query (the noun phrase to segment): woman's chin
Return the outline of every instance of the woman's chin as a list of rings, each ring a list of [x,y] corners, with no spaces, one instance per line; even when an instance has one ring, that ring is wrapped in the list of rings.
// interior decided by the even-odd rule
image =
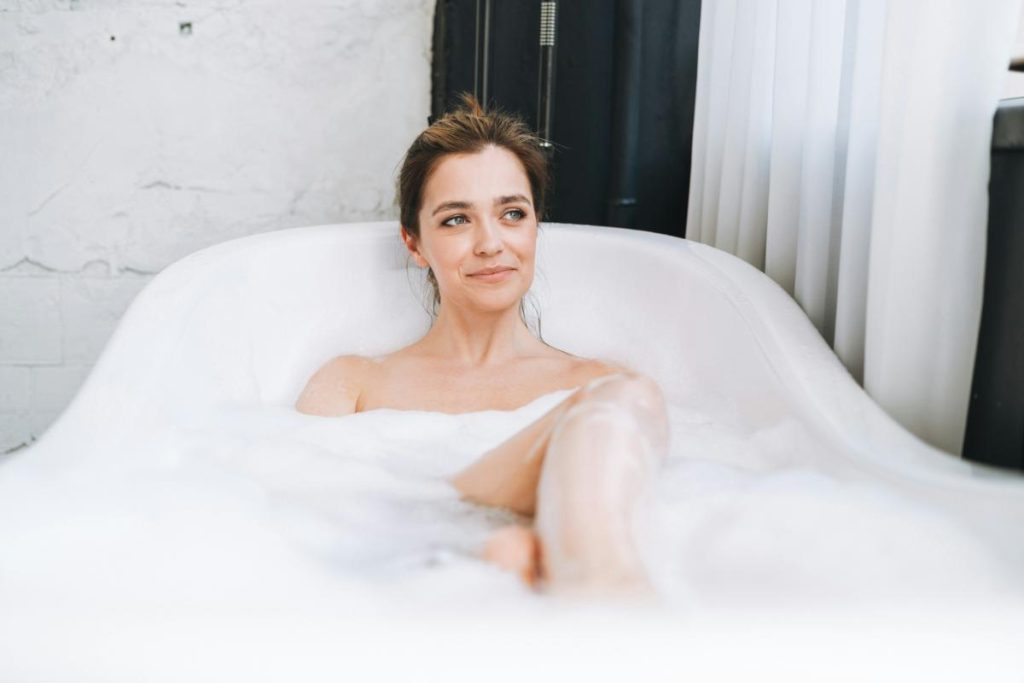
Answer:
[[[512,286],[502,286],[490,288],[476,288],[472,291],[464,291],[459,299],[459,303],[453,305],[458,308],[469,308],[485,313],[499,313],[508,309],[518,309],[521,301],[528,292],[528,288]]]
[[[483,312],[492,313],[499,313],[511,309],[518,311],[519,305],[522,295],[515,296],[510,292],[492,296],[484,296],[476,298],[476,307]]]

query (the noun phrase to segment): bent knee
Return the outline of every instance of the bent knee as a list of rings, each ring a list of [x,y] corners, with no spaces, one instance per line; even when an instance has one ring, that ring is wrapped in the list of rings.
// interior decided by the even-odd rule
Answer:
[[[577,428],[583,432],[595,435],[602,434],[604,439],[612,439],[616,435],[636,435],[629,438],[640,438],[653,448],[655,452],[663,454],[667,447],[668,439],[668,423],[663,409],[642,407],[638,401],[626,401],[606,400],[592,397],[579,402],[561,417],[555,432]]]
[[[630,371],[602,377],[587,385],[581,393],[581,400],[597,400],[616,403],[625,408],[637,407],[655,412],[663,412],[665,403],[663,392],[655,380],[644,374]]]
[[[646,375],[633,372],[626,372],[599,378],[605,382],[589,385],[581,394],[575,405],[582,406],[590,404],[610,404],[620,411],[631,416],[643,431],[647,432],[658,450],[667,448],[669,431],[666,402],[662,390],[655,380]]]

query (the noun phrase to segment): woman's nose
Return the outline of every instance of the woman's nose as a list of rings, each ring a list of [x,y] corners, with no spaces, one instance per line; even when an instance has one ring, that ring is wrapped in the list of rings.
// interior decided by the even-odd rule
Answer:
[[[503,245],[500,232],[500,228],[493,220],[483,220],[478,223],[475,248],[478,255],[487,255],[499,253],[503,250]]]

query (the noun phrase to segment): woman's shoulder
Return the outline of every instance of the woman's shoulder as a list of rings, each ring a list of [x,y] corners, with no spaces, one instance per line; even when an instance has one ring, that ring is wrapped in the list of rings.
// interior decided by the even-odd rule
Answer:
[[[313,415],[330,416],[348,415],[354,412],[360,395],[378,364],[374,359],[354,354],[335,356],[323,365],[311,376],[296,403],[295,408],[300,412]]]
[[[318,375],[322,373],[327,376],[350,375],[354,373],[364,373],[369,372],[379,365],[380,359],[363,356],[355,354],[348,354],[336,356],[325,363],[317,372],[314,376]]]
[[[621,364],[603,359],[591,358],[579,358],[576,363],[576,367],[574,371],[579,384],[585,384],[595,379],[605,376],[615,374],[629,374],[635,371]]]

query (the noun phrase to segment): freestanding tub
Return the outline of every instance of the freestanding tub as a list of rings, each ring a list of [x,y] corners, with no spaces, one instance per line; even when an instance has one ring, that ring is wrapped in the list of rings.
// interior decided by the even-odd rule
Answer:
[[[1014,527],[1024,511],[1024,477],[967,462],[925,444],[888,417],[853,380],[793,300],[761,272],[728,253],[695,242],[647,232],[604,227],[545,224],[539,241],[537,274],[531,294],[540,305],[543,339],[576,354],[617,360],[658,379],[670,402],[694,400],[721,406],[731,419],[753,430],[786,415],[798,415],[830,447],[819,465],[859,469],[958,501],[1024,569],[1024,539]],[[164,425],[226,402],[255,402],[291,405],[312,371],[337,352],[377,354],[416,340],[429,326],[421,272],[409,261],[392,222],[307,227],[253,236],[206,248],[168,267],[136,298],[76,399],[26,458],[57,450],[76,452],[83,443],[115,443],[150,426]]]
[[[533,295],[539,306],[543,339],[577,355],[617,360],[657,379],[672,406],[697,406],[739,434],[761,432],[784,420],[799,422],[807,436],[777,464],[810,469],[845,478],[879,482],[957,518],[1009,573],[1024,577],[1024,479],[967,463],[924,444],[889,418],[857,385],[796,304],[766,276],[736,257],[702,244],[651,233],[602,227],[548,224],[542,227]],[[171,432],[186,434],[210,412],[240,405],[290,407],[313,370],[337,353],[380,354],[414,341],[428,328],[422,273],[409,262],[394,222],[309,227],[246,237],[202,250],[167,268],[136,298],[80,392],[47,434],[37,444],[0,465],[0,497],[12,470],[31,471],[31,481],[56,480],[72,470],[120,467],[110,453],[138,452],[143,459],[152,445]],[[0,562],[17,572],[18,558],[0,553]],[[687,434],[674,430],[672,440],[687,440]],[[18,633],[10,621],[4,633]]]

